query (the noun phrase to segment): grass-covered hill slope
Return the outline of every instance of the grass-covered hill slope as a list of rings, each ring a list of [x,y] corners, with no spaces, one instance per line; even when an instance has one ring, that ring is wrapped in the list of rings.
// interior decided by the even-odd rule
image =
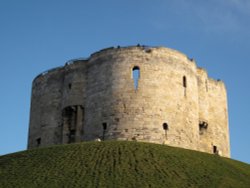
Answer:
[[[245,187],[250,188],[250,165],[236,161],[221,157],[204,153],[177,148],[154,144],[134,142],[120,142],[114,141],[112,142],[90,142],[77,144],[63,145],[31,150],[3,156],[0,157],[0,187],[6,188],[11,187],[15,188],[20,187],[44,187],[48,188],[51,187],[81,187],[85,188],[89,187],[93,188],[98,187],[116,188],[121,187],[145,188],[150,187],[203,187],[207,188],[214,187],[231,187],[236,188]]]

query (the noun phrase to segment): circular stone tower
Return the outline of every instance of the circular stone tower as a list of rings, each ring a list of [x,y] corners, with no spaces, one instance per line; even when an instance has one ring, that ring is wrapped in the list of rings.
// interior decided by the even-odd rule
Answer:
[[[131,140],[158,143],[212,153],[218,153],[224,156],[230,156],[226,90],[223,82],[209,79],[205,70],[197,67],[194,61],[187,58],[187,56],[177,51],[162,47],[154,47],[136,46],[138,47],[112,48],[105,49],[91,55],[87,60],[79,59],[68,62],[65,66],[50,70],[37,76],[33,82],[28,148],[58,144],[96,140]]]

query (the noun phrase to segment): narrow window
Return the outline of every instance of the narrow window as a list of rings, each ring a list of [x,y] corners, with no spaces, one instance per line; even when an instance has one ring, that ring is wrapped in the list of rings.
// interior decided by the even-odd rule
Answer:
[[[186,76],[183,76],[183,87],[186,88],[187,87],[187,83]]]
[[[162,125],[165,132],[165,139],[167,139],[167,138],[168,124],[167,123],[163,123],[163,125]]]
[[[105,134],[107,127],[107,123],[104,122],[102,125],[103,127],[103,137],[102,139],[104,142],[105,138]]]
[[[133,73],[132,77],[133,75],[134,85],[135,90],[139,89],[138,88],[138,83],[140,76],[140,68],[138,66],[134,66],[132,70],[132,75]]]
[[[37,146],[38,148],[41,144],[41,138],[37,138],[36,141]]]
[[[103,124],[103,130],[105,131],[107,128],[107,123],[103,123],[102,126]]]
[[[163,123],[163,128],[164,130],[168,130],[168,124],[167,123]]]
[[[183,76],[183,80],[184,94],[185,98],[186,96],[187,81],[186,76]]]
[[[217,146],[213,146],[213,152],[214,154],[218,154],[218,151]]]

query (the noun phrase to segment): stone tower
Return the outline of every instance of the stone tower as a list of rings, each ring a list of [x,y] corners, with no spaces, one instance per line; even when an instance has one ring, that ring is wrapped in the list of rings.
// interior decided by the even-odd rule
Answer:
[[[67,62],[65,66],[46,71],[38,76],[33,80],[28,144],[28,148],[95,140],[131,140],[158,143],[211,153],[217,153],[223,156],[230,157],[227,102],[226,88],[223,82],[214,80],[208,77],[207,73],[204,69],[197,67],[195,62],[187,58],[187,56],[177,51],[163,47],[154,47],[137,46],[120,48],[122,47],[104,49],[91,55],[88,59],[78,59]]]

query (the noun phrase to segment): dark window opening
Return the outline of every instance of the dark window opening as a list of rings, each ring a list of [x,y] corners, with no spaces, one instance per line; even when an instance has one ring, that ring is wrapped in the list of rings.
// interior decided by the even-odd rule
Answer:
[[[37,146],[38,148],[41,144],[41,138],[37,138],[36,141]]]
[[[183,76],[183,83],[184,91],[184,95],[186,98],[186,94],[187,90],[186,92],[187,85],[187,81],[186,76]]]
[[[183,87],[186,88],[187,86],[187,81],[186,76],[183,76]]]
[[[200,135],[202,135],[206,132],[208,127],[208,123],[203,121],[200,121],[199,124],[199,131]]]
[[[105,131],[107,128],[107,123],[103,123],[102,126],[103,124],[103,130]]]
[[[213,146],[213,152],[214,154],[218,154],[218,151],[217,146]]]
[[[103,129],[103,134],[102,138],[103,137],[102,139],[104,142],[105,138],[105,133],[107,129],[107,123],[102,123]]]
[[[167,138],[168,124],[167,123],[163,123],[163,125],[162,125],[165,132],[165,139],[167,139]]]
[[[68,85],[69,90],[70,89],[72,88],[72,84],[70,82]]]
[[[138,88],[138,84],[140,76],[140,68],[138,66],[134,66],[136,67],[133,67],[132,72],[133,76],[132,74],[134,82],[134,87],[136,91]]]
[[[168,124],[167,123],[163,123],[163,128],[164,130],[168,130]]]

